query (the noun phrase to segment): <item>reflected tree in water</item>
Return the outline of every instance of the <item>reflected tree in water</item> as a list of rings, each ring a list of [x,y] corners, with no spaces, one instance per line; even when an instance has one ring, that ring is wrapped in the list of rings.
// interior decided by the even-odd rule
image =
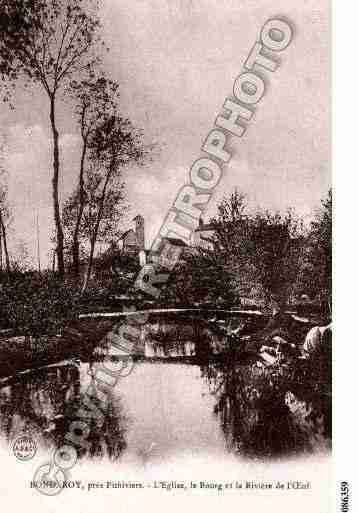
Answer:
[[[161,319],[155,323],[146,325],[146,342],[150,345],[155,356],[160,356],[164,357],[171,356],[196,356],[198,361],[207,361],[208,359],[219,346],[220,337],[212,330],[207,321],[196,317],[191,324],[187,319],[179,320],[171,320]]]
[[[0,428],[8,440],[12,440],[21,433],[27,433],[42,441],[44,445],[60,447],[65,441],[66,434],[70,432],[71,421],[80,420],[78,411],[82,409],[87,414],[86,421],[90,429],[87,439],[89,444],[87,450],[77,447],[79,456],[101,457],[105,456],[112,460],[118,459],[126,447],[125,437],[127,421],[120,400],[109,395],[105,404],[95,397],[91,397],[91,401],[102,413],[100,422],[91,417],[91,412],[87,407],[88,402],[80,388],[80,373],[78,367],[72,364],[40,370],[14,379],[0,389]]]
[[[330,402],[322,390],[314,395],[303,395],[298,388],[298,374],[288,367],[279,365],[266,368],[257,364],[245,365],[237,364],[226,360],[221,362],[211,363],[201,368],[203,374],[207,380],[212,394],[216,397],[215,414],[219,417],[229,450],[254,458],[277,457],[306,452],[310,452],[319,446],[326,447],[330,433],[327,426],[328,417],[325,405]]]

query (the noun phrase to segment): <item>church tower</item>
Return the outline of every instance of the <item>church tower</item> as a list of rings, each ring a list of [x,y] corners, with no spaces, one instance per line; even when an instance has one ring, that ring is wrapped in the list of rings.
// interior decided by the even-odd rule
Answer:
[[[140,215],[138,215],[132,220],[135,221],[135,231],[137,242],[137,246],[138,244],[139,251],[141,251],[145,249],[145,243],[144,222],[144,218]]]

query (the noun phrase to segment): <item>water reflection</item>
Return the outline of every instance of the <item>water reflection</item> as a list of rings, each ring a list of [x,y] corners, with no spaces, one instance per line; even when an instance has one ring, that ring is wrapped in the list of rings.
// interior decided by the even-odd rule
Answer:
[[[78,418],[77,412],[84,406],[79,367],[75,364],[67,364],[38,370],[10,380],[8,384],[0,388],[0,429],[9,441],[13,439],[21,433],[32,435],[47,447],[60,447],[64,442],[72,421]],[[123,412],[120,399],[109,396],[106,406],[93,399],[102,410],[103,416],[101,425],[92,419],[89,423],[90,433],[87,439],[89,443],[87,454],[92,457],[100,457],[105,456],[115,460],[119,458],[126,447],[125,437],[127,420]],[[79,456],[85,455],[85,449],[80,449]]]
[[[289,395],[288,380],[285,369],[268,369],[243,360],[242,354],[220,331],[212,329],[210,322],[162,319],[152,321],[143,327],[142,339],[145,347],[145,358],[137,362],[137,369],[127,377],[108,399],[105,409],[98,403],[104,414],[102,426],[92,420],[90,428],[88,455],[92,457],[106,457],[116,461],[126,452],[140,453],[151,450],[151,456],[165,457],[171,451],[209,451],[214,449],[257,458],[303,453],[326,445],[330,434],[325,424],[330,416],[330,396],[323,403],[323,395],[320,390],[316,397],[316,404]],[[0,385],[0,429],[9,441],[21,433],[31,434],[48,446],[59,446],[63,444],[71,422],[78,418],[77,412],[83,404],[83,394],[89,379],[83,365],[68,364],[35,371],[12,378],[6,385]],[[313,383],[303,377],[302,382]],[[86,454],[83,448],[80,456]],[[245,324],[238,329],[247,328]]]
[[[327,414],[331,401],[330,397],[322,394],[316,395],[313,401],[301,400],[291,392],[287,373],[292,370],[276,368],[266,368],[258,364],[243,364],[225,359],[219,362],[211,362],[201,368],[202,374],[208,382],[210,393],[217,399],[214,411],[220,420],[228,450],[247,456],[257,458],[286,456],[330,448],[330,434],[327,428],[329,418]]]
[[[202,358],[206,361],[212,355],[219,352],[223,346],[223,336],[217,329],[217,331],[207,322],[197,318],[193,322],[189,323],[186,319],[181,320],[159,319],[154,322],[149,323],[143,327],[143,337],[145,344],[145,357],[156,357],[164,358],[169,357],[196,357],[197,360]]]
[[[313,372],[319,365],[318,361],[312,362],[313,369],[308,369],[300,376],[294,376],[301,370],[299,362],[291,361],[288,365],[265,367],[250,354],[242,351],[241,338],[226,337],[223,330],[214,329],[210,322],[198,319],[189,326],[185,322],[177,323],[160,321],[146,328],[146,346],[150,347],[156,356],[194,356],[194,362],[200,365],[202,377],[206,380],[211,394],[216,400],[214,412],[220,422],[228,451],[254,458],[274,457],[305,453],[329,448],[331,435],[331,413],[330,374]],[[241,336],[250,334],[256,331],[257,325],[249,323],[248,319],[231,319],[232,327]],[[319,386],[318,390],[314,390],[321,381],[323,386]]]

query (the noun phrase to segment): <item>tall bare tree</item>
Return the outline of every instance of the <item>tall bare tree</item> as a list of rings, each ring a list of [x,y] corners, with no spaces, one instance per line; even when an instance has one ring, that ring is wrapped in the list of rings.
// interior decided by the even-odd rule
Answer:
[[[5,173],[0,167],[0,241],[1,239],[0,248],[1,253],[0,257],[2,266],[2,251],[4,251],[6,271],[10,272],[11,268],[10,264],[10,260],[8,248],[8,227],[11,221],[11,216],[10,209],[8,201],[7,186],[5,179]]]
[[[97,128],[93,138],[90,157],[93,167],[93,172],[89,175],[90,181],[94,181],[99,194],[95,194],[96,200],[96,205],[94,211],[92,224],[89,216],[88,220],[91,226],[90,237],[90,254],[82,291],[86,290],[91,275],[96,242],[98,238],[101,222],[104,216],[106,201],[109,197],[109,191],[111,191],[111,186],[120,179],[122,168],[132,163],[142,164],[147,152],[143,145],[140,133],[136,131],[130,121],[114,114],[106,120]]]
[[[132,164],[143,164],[150,152],[151,148],[146,148],[142,141],[142,134],[134,128],[131,122],[114,113],[94,124],[95,129],[88,140],[86,165],[83,170],[83,193],[78,186],[65,205],[63,216],[64,225],[68,234],[73,234],[79,219],[79,212],[82,211],[78,232],[78,243],[80,240],[89,247],[89,256],[82,291],[86,291],[91,275],[97,242],[111,240],[119,234],[119,223],[125,207],[124,198],[124,187],[122,175],[122,170]]]
[[[57,122],[57,105],[59,97],[67,92],[69,82],[81,76],[91,76],[100,59],[99,47],[102,43],[98,35],[99,21],[97,17],[97,0],[0,0],[0,74],[3,82],[14,84],[21,77],[26,85],[33,84],[39,85],[46,94],[48,101],[50,122],[53,144],[53,166],[52,189],[55,225],[56,229],[58,270],[60,275],[64,275],[64,259],[63,250],[64,240],[59,201],[59,181],[60,167],[59,132]],[[9,100],[8,89],[4,96]]]
[[[76,105],[76,112],[82,140],[82,145],[77,188],[75,195],[70,202],[76,205],[76,212],[72,212],[73,220],[73,229],[71,246],[72,260],[72,271],[75,276],[79,276],[79,235],[85,207],[87,195],[85,188],[85,172],[88,159],[88,152],[97,128],[109,118],[115,112],[118,95],[118,84],[110,80],[101,77],[93,80],[86,80],[79,82],[72,82],[71,87]]]
[[[10,261],[7,243],[7,231],[4,216],[5,218],[3,211],[0,206],[0,225],[2,240],[2,244],[4,248],[5,258],[6,271],[10,273]]]

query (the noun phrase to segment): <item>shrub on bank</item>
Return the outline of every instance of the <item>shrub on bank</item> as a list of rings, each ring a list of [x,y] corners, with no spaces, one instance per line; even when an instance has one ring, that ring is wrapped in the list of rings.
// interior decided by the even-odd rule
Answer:
[[[78,315],[80,292],[78,286],[68,280],[63,281],[54,273],[20,272],[1,276],[0,287],[0,321],[2,329],[11,329],[15,334],[26,335],[37,337],[43,335],[56,335],[61,333],[66,324]]]

